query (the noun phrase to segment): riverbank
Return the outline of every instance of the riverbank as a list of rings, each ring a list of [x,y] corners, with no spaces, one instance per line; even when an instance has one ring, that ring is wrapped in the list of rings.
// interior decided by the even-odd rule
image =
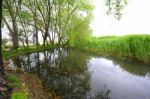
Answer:
[[[82,43],[79,44],[77,48],[85,50],[88,52],[94,53],[97,55],[104,55],[113,56],[121,59],[127,61],[125,60],[130,60],[141,61],[148,64],[150,61],[150,45],[149,47],[150,41],[150,35],[128,35],[130,36],[114,37],[109,37],[91,38],[88,42]],[[3,50],[3,55],[5,66],[6,68],[8,64],[7,63],[9,58],[17,56],[22,55],[29,53],[39,52],[47,50],[50,50],[54,48],[56,48],[59,46],[45,46],[47,47],[40,46],[38,47],[33,46],[29,47],[21,47],[16,50],[11,51],[9,50]],[[28,82],[28,81],[35,78],[36,80],[34,80],[33,85],[38,85],[42,86],[41,83],[37,83],[37,77],[36,75],[20,74],[16,75],[15,75],[17,80],[18,78],[21,82],[21,86],[19,89],[25,89],[23,88],[24,83],[26,83],[25,86],[27,85],[27,90],[28,89],[34,89],[34,87],[30,85],[28,85],[27,84],[32,82]],[[16,95],[19,93],[18,95],[20,96],[24,96],[26,98],[22,98],[25,99],[28,97],[29,97],[27,93],[27,96],[25,92],[19,91],[17,92],[16,90],[12,93]],[[26,75],[24,76],[19,76],[21,75]],[[14,74],[16,73],[12,73],[12,75]],[[13,99],[17,99],[19,98],[15,98]],[[45,91],[42,89],[41,89],[41,90]],[[25,79],[27,80],[22,80]],[[10,84],[12,83],[11,81]],[[39,93],[41,92],[36,92]],[[14,88],[16,88],[15,86]],[[40,88],[42,88],[41,86]],[[43,93],[42,91],[41,93]],[[36,83],[38,84],[35,84]],[[21,94],[22,93],[24,94]]]
[[[85,98],[81,96],[83,96],[88,97],[93,95],[92,99],[98,98],[98,96],[104,96],[109,97],[112,91],[111,90],[117,90],[112,92],[116,92],[115,96],[118,97],[118,96],[123,97],[125,96],[129,98],[136,97],[134,98],[138,97],[142,98],[145,97],[149,97],[149,94],[147,94],[149,91],[149,75],[149,66],[146,66],[142,64],[131,64],[131,65],[126,61],[121,62],[120,60],[116,61],[112,59],[108,59],[102,56],[99,56],[95,54],[89,53],[85,51],[73,49],[58,48],[53,50],[49,51],[40,52],[39,54],[37,53],[33,53],[14,58],[12,60],[14,67],[19,67],[21,66],[27,73],[28,74],[32,73],[38,76],[39,78],[42,82],[44,87],[51,92],[55,92],[58,97],[59,95],[59,99],[62,98],[68,99],[69,98]],[[24,78],[27,79],[22,82],[26,81],[28,82],[24,85],[29,84],[30,84],[33,80],[37,82],[37,81],[33,79],[32,75]],[[136,83],[140,83],[141,84],[137,85],[137,89],[130,90],[130,87]],[[38,84],[33,83],[30,87],[30,90],[34,90]],[[127,81],[126,80],[125,78],[124,80],[124,75],[128,80],[132,81],[129,83],[123,83]],[[140,91],[144,86],[148,86],[145,90]],[[100,89],[96,92],[92,91],[94,90],[91,90],[96,88]],[[124,87],[120,90],[120,88],[123,84],[126,87]],[[109,83],[113,80],[115,85],[112,85],[112,83]],[[44,98],[47,99],[55,99],[53,98]],[[119,93],[117,89],[119,89],[119,92],[121,91],[121,93]],[[106,82],[108,86],[105,86]],[[130,93],[126,93],[127,90]],[[141,95],[142,94],[143,97],[140,97]],[[101,86],[102,87],[97,87],[97,86]],[[105,92],[109,94],[105,94],[105,93]],[[18,61],[17,63],[15,62]],[[22,78],[25,76],[21,77]],[[139,82],[144,82],[142,83]],[[96,85],[94,86],[91,85]],[[115,87],[112,86],[117,86]],[[30,91],[29,92],[31,95]]]
[[[50,92],[47,92],[44,88],[41,81],[38,77],[37,75],[32,74],[28,74],[21,70],[16,70],[18,71],[11,70],[8,66],[8,64],[10,64],[8,59],[12,58],[13,57],[17,57],[17,56],[31,53],[44,51],[47,50],[51,50],[53,48],[57,48],[57,46],[45,46],[47,47],[40,46],[38,47],[32,46],[28,47],[20,47],[16,50],[12,50],[4,49],[3,52],[4,65],[5,71],[7,75],[9,82],[10,86],[13,88],[12,99],[55,99],[57,98],[54,93]]]
[[[55,95],[53,92],[49,92],[45,87],[44,88],[42,82],[38,76],[34,74],[30,74],[23,72],[18,73],[16,72],[7,72],[8,79],[10,82],[10,86],[13,87],[13,91],[11,99],[57,99],[57,95],[56,97]]]
[[[5,59],[9,59],[10,57],[17,56],[29,53],[39,52],[42,51],[49,50],[53,48],[57,48],[57,46],[52,45],[54,46],[49,45],[47,46],[40,46],[36,47],[38,46],[23,47],[19,47],[18,49],[14,50],[4,49],[3,52],[3,58]]]
[[[130,35],[126,36],[119,36],[121,37],[110,36],[106,37],[92,38],[91,39],[89,42],[85,43],[82,45],[80,45],[80,48],[86,50],[90,52],[93,52],[97,54],[104,55],[104,54],[107,55],[114,56],[121,59],[126,60],[134,60],[143,62],[147,64],[148,63],[150,63],[150,35]]]

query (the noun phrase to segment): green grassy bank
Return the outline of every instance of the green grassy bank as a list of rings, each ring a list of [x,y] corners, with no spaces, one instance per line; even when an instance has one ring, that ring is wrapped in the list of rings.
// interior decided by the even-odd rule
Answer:
[[[3,52],[3,58],[5,59],[9,59],[10,57],[17,56],[28,53],[38,52],[52,49],[52,48],[56,48],[58,46],[51,46],[49,45],[47,46],[43,47],[45,46],[41,46],[35,47],[37,46],[23,47],[19,47],[18,49],[14,50],[10,50],[8,49],[9,50],[4,49]]]
[[[119,36],[121,37],[110,36],[106,37],[92,38],[88,41],[83,43],[83,42],[78,44],[77,47],[83,49],[84,49],[91,52],[95,52],[97,54],[104,54],[116,56],[117,58],[126,59],[134,59],[145,62],[145,63],[149,63],[150,61],[150,35],[130,35],[126,36]],[[9,50],[5,50],[3,51],[3,55],[4,59],[5,59],[22,54],[37,52],[44,51],[49,49],[56,48],[56,46],[48,46],[44,47],[42,46],[36,47],[33,46],[29,47],[25,47],[27,48],[21,47],[16,50],[11,51]]]
[[[11,88],[20,89],[24,89],[21,91],[13,91],[11,97],[11,99],[29,99],[27,98],[28,96],[24,90],[26,88],[23,86],[23,82],[20,81],[19,78],[18,78],[13,74],[7,74],[8,80],[10,82],[9,86],[13,87]]]
[[[10,86],[15,89],[12,94],[11,99],[28,99],[29,96],[27,90],[25,90],[29,87],[26,85],[25,86],[25,82],[22,82],[21,79],[14,75],[16,74],[12,72],[10,75],[8,71],[7,74],[7,75],[9,83]],[[41,46],[35,47],[37,46],[23,47],[19,47],[18,49],[14,50],[10,50],[10,48],[8,49],[3,49],[3,57],[5,61],[10,58],[13,57],[20,56],[18,55],[23,55],[29,53],[39,52],[47,50],[50,50],[54,48],[56,48],[59,46],[53,46],[47,45],[49,46]]]
[[[139,61],[144,61],[142,62],[149,63],[150,61],[150,35],[130,35],[126,36],[122,36],[118,37],[113,36],[94,38],[90,38],[92,39],[88,42],[81,45],[79,46],[89,51],[94,52],[98,54],[104,54],[111,55],[124,59],[135,59]]]

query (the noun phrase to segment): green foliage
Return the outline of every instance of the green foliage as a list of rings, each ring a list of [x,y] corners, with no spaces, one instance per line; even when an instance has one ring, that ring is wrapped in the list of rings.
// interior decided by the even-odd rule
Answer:
[[[12,95],[12,99],[29,99],[26,97],[28,96],[23,93],[19,92],[18,92],[14,92]]]
[[[7,38],[3,38],[2,41],[2,46],[3,48],[7,48],[8,46],[7,47],[8,39]]]
[[[91,32],[91,30],[89,26],[92,15],[93,7],[90,0],[14,0],[16,1],[8,0],[4,0],[3,19],[5,24],[7,27],[12,37],[14,49],[18,48],[19,45],[15,44],[18,43],[18,37],[23,46],[27,45],[28,46],[30,42],[28,41],[34,41],[31,43],[38,45],[39,41],[38,37],[40,33],[41,33],[43,37],[42,38],[43,45],[49,44],[53,45],[54,44],[60,45],[64,45],[68,43],[72,46],[76,45],[78,40],[78,42],[85,41],[88,37],[88,36]],[[8,23],[12,23],[12,27],[10,24]],[[12,32],[14,31],[15,33]]]
[[[20,54],[24,54],[29,53],[38,52],[42,51],[49,50],[55,47],[55,48],[58,46],[54,46],[46,45],[48,46],[43,47],[45,46],[41,46],[35,47],[37,46],[23,47],[19,47],[18,49],[14,50],[5,51],[4,49],[3,54],[4,59],[9,59],[10,57],[19,56]]]
[[[8,80],[10,81],[10,85],[14,87],[19,87],[20,88],[22,84],[20,80],[15,76],[11,74],[8,75]]]
[[[70,23],[69,27],[67,31],[68,36],[69,34],[69,42],[68,42],[71,47],[77,47],[81,45],[81,43],[83,44],[88,41],[91,36],[92,30],[91,30],[89,25],[90,23],[90,18],[86,17],[85,19],[85,17],[81,17],[80,15],[80,17],[74,16],[71,21],[71,25]]]
[[[120,20],[121,16],[122,16],[121,12],[126,5],[127,5],[128,1],[129,0],[106,0],[106,5],[108,8],[107,14],[110,15],[111,15],[111,14],[115,16],[116,19]]]
[[[9,83],[10,81],[10,86],[20,88],[22,87],[22,83],[15,75],[11,74],[10,74],[8,75],[7,75]],[[21,92],[13,92],[12,95],[11,99],[28,99],[27,96],[28,95]]]
[[[130,36],[116,37],[109,37],[93,38],[83,46],[84,48],[92,51],[95,52],[102,54],[108,54],[120,57],[120,58],[131,59],[136,59],[142,61],[144,61],[146,63],[150,62],[150,45],[149,47],[150,41],[150,35],[128,35]]]

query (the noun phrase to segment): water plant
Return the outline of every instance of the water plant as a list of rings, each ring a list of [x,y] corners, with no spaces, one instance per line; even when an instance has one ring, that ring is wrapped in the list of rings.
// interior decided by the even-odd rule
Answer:
[[[142,61],[146,63],[150,62],[150,35],[128,35],[126,36],[115,37],[115,36],[108,37],[91,38],[88,42],[83,45],[80,46],[80,48],[83,48],[89,51],[95,52],[99,54],[106,54],[115,56],[119,57],[123,59],[136,59],[140,61]]]

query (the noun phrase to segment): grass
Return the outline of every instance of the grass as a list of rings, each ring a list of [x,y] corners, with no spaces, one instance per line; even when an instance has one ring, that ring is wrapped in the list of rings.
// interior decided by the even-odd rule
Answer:
[[[145,62],[145,63],[149,63],[150,61],[150,35],[130,35],[126,36],[117,37],[113,36],[109,37],[91,38],[91,40],[83,45],[79,46],[89,51],[94,52],[98,54],[106,54],[111,55],[122,58],[123,59],[134,59]]]
[[[15,76],[11,74],[10,74],[7,76],[9,81],[10,81],[10,84],[11,86],[20,88],[22,85],[21,81]]]
[[[114,36],[108,36],[96,38],[96,37],[91,38],[89,41],[82,43],[77,44],[77,47],[83,49],[85,49],[89,51],[94,52],[98,54],[103,54],[112,55],[118,57],[122,59],[134,59],[145,62],[145,63],[149,63],[150,61],[150,35],[129,35],[125,36],[118,37]],[[54,48],[56,48],[56,46],[47,46],[45,47],[41,46],[37,47],[35,46],[31,46],[29,47],[20,47],[16,50],[11,51],[9,50],[3,50],[3,55],[4,59],[7,59],[14,56],[20,56],[18,55],[23,54],[37,52],[48,50]]]
[[[9,58],[25,54],[30,53],[38,52],[53,49],[51,48],[55,48],[58,46],[44,46],[46,47],[42,46],[37,47],[35,46],[31,46],[29,47],[20,47],[16,50],[11,50],[3,49],[3,58],[5,59],[9,59]],[[27,95],[26,89],[23,82],[21,82],[19,78],[18,79],[15,75],[11,74],[8,74],[7,76],[10,83],[10,86],[14,87],[12,88],[17,88],[21,91],[14,91],[12,94],[12,95],[11,99],[28,99],[28,93]]]
[[[42,46],[37,47],[35,46],[31,46],[29,47],[19,47],[18,49],[14,50],[5,50],[4,48],[3,53],[3,58],[5,59],[9,59],[10,57],[17,56],[28,53],[38,52],[48,50],[53,48],[57,46],[44,46],[46,47]]]
[[[14,92],[12,95],[12,99],[28,99],[26,95],[24,93],[18,92]]]
[[[22,83],[15,75],[11,74],[7,75],[7,76],[10,83],[10,87],[11,85],[14,89],[15,87],[19,88],[23,87],[22,84]],[[22,92],[13,92],[11,98],[12,99],[27,99],[28,96],[24,93]]]

